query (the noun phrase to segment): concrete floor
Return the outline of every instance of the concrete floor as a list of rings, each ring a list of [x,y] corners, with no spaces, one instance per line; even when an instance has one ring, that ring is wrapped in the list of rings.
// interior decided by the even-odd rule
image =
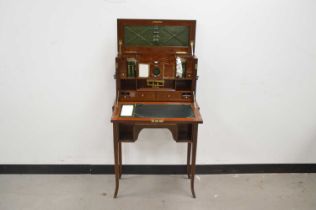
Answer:
[[[190,190],[189,181],[184,175],[123,175],[119,192],[118,198],[113,200],[114,180],[114,175],[0,175],[0,210],[73,210],[143,210],[154,210],[158,209],[167,210],[221,209],[248,210],[315,210],[316,206],[316,174],[256,174],[254,175],[201,175],[196,177],[196,187],[197,199],[192,199]]]

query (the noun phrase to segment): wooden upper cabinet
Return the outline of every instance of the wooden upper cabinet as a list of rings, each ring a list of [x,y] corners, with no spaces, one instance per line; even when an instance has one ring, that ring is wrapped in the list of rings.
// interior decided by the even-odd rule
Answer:
[[[116,60],[116,73],[118,100],[135,102],[148,101],[161,102],[165,101],[172,102],[193,102],[196,88],[196,83],[197,59],[194,54],[196,22],[195,20],[165,20],[117,19],[117,46],[118,54]]]

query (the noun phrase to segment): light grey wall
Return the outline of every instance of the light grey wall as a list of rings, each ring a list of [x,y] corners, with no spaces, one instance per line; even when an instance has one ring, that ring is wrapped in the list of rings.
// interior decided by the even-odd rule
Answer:
[[[111,0],[83,1],[79,0],[57,1],[22,1],[0,0],[0,164],[14,164],[19,163],[40,164],[109,164],[113,163],[112,129],[110,119],[115,87],[113,76],[116,51],[116,18],[127,18],[197,19],[197,40],[196,53],[199,58],[198,100],[205,123],[200,126],[197,163],[203,164],[246,163],[315,163],[316,159],[316,14],[316,1],[301,0],[235,1],[176,0],[172,1],[124,0]],[[186,147],[171,140],[171,134],[165,130],[143,130],[137,143],[124,145],[124,162],[136,164],[176,164],[185,162]]]

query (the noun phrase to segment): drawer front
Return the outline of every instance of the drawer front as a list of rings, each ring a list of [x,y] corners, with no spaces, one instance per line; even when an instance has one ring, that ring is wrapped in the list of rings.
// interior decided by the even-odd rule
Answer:
[[[137,99],[141,101],[154,101],[155,99],[155,92],[140,91],[138,92],[137,93]]]
[[[161,93],[157,93],[157,100],[160,101],[177,101],[181,99],[181,93],[179,92],[159,92]]]
[[[188,59],[186,65],[186,78],[192,78],[194,76],[193,73],[193,61],[190,59]]]
[[[181,101],[190,102],[194,101],[193,100],[193,96],[191,92],[180,92],[180,95]]]

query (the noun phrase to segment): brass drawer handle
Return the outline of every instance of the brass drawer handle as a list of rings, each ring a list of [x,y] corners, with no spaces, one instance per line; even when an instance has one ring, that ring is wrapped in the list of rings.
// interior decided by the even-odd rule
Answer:
[[[157,119],[152,119],[151,122],[154,123],[163,123],[164,121],[165,120]]]

